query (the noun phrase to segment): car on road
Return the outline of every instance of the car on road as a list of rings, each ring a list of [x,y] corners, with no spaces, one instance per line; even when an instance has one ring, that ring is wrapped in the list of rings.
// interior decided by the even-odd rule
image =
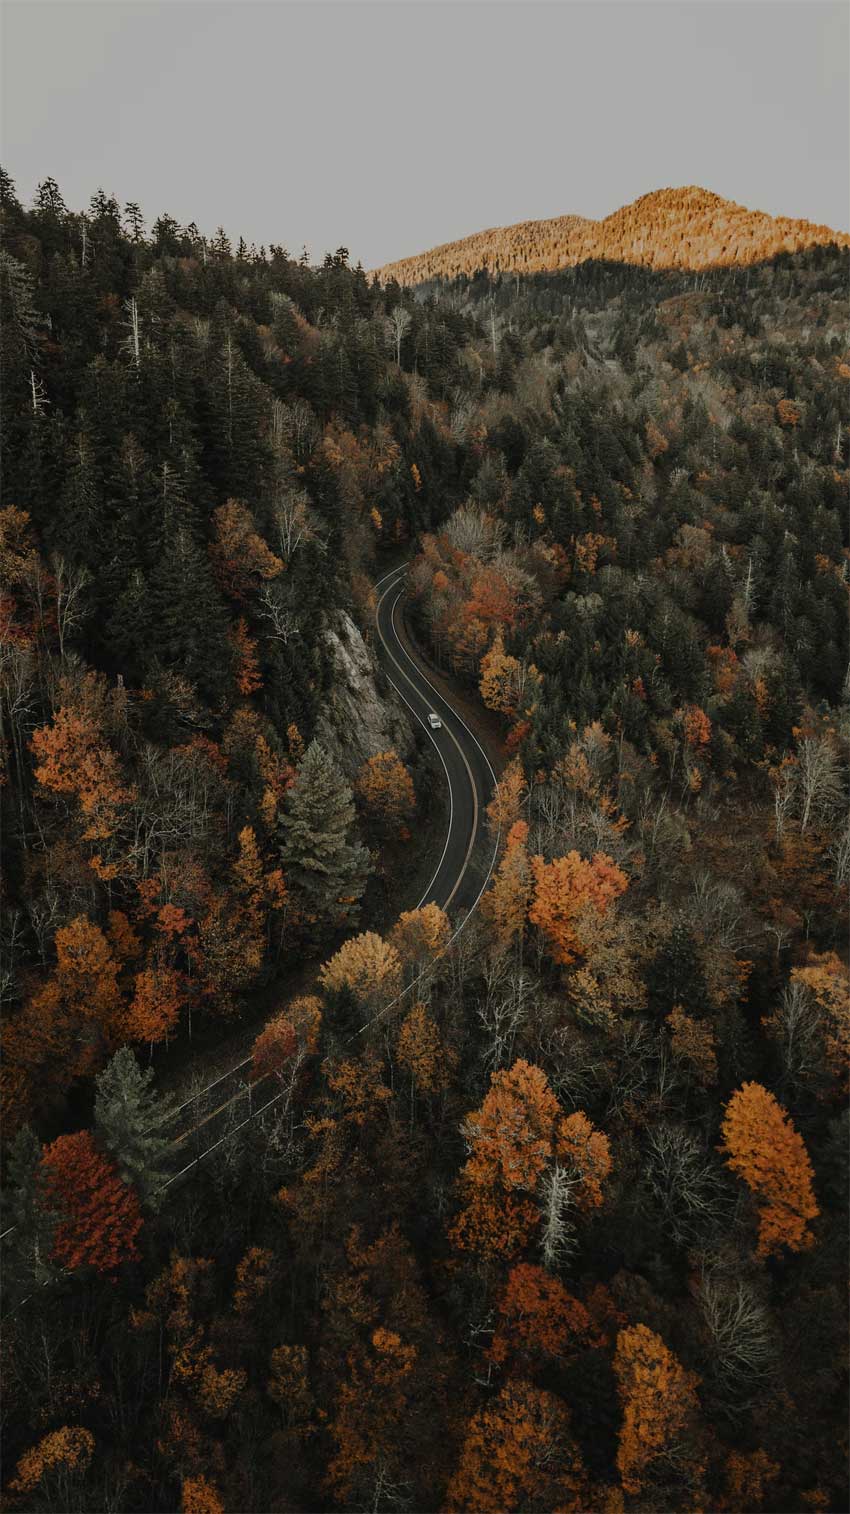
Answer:
[[[431,711],[428,715],[428,721],[432,729],[438,729],[442,728],[442,720],[436,712]]]

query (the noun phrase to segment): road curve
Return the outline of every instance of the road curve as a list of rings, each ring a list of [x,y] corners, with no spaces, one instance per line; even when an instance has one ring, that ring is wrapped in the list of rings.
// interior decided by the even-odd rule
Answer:
[[[388,573],[377,584],[376,620],[378,655],[390,684],[434,747],[445,775],[449,804],[446,835],[435,839],[435,869],[416,907],[433,902],[448,911],[462,913],[451,937],[453,942],[478,903],[491,876],[500,840],[488,833],[485,810],[497,783],[495,771],[477,738],[406,650],[400,627],[407,569],[406,563]],[[170,1144],[190,1158],[162,1184],[162,1191],[178,1181],[238,1131],[285,1096],[280,1090],[272,1095],[250,1079],[251,1057],[247,1057],[173,1108],[168,1121],[177,1125]],[[426,717],[433,710],[442,720],[442,729],[432,730]],[[377,1018],[381,1018],[414,988],[417,978]],[[8,1238],[17,1227],[11,1226],[0,1232],[0,1241]],[[231,1113],[236,1105],[242,1106],[238,1117]],[[370,1029],[372,1021],[359,1034]]]
[[[378,596],[375,614],[378,656],[390,684],[434,748],[445,777],[449,803],[448,825],[443,839],[435,838],[435,869],[417,907],[432,902],[451,912],[473,910],[492,871],[495,849],[486,827],[486,808],[497,782],[493,767],[477,738],[408,652],[401,626],[407,567],[406,563],[385,576],[376,587]],[[426,718],[432,710],[441,718],[443,728],[433,731]]]

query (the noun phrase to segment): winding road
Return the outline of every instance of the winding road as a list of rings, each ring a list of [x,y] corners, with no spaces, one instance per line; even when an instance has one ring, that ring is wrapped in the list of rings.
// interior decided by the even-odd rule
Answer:
[[[378,656],[389,683],[432,745],[444,772],[448,797],[448,817],[445,835],[434,837],[435,869],[420,899],[407,904],[415,909],[434,902],[449,913],[454,928],[446,950],[457,938],[473,914],[493,872],[501,838],[492,836],[486,823],[486,808],[498,780],[483,746],[451,703],[426,674],[404,627],[406,562],[388,573],[375,584],[377,599],[375,614]],[[250,1082],[251,1059],[250,1055],[192,1096],[173,1112],[179,1128],[171,1144],[193,1151],[192,1158],[166,1181],[167,1188],[283,1096],[279,1091],[269,1098],[260,1083]],[[375,1017],[382,1020],[431,970],[427,968]],[[440,716],[442,727],[433,731],[427,717],[432,710]],[[355,1039],[369,1032],[376,1020],[364,1024]],[[237,1106],[245,1113],[234,1124]]]
[[[449,913],[454,927],[449,946],[464,929],[490,880],[500,843],[486,826],[486,808],[498,780],[485,750],[458,712],[428,677],[404,627],[406,562],[385,575],[376,585],[377,601],[375,613],[378,657],[390,685],[434,748],[444,773],[449,801],[446,834],[434,836],[434,871],[419,901],[407,905],[414,909],[433,902]],[[170,1144],[181,1151],[185,1163],[162,1184],[167,1189],[284,1095],[250,1079],[252,1058],[248,1056],[172,1109],[169,1121],[174,1131]],[[430,972],[428,968],[375,1018],[382,1019]],[[434,711],[442,720],[442,727],[433,731],[426,717]],[[10,1226],[0,1234],[0,1241],[14,1232]],[[375,1022],[371,1020],[357,1035],[365,1034]]]
[[[390,684],[432,744],[445,774],[449,803],[448,827],[432,878],[416,907],[433,902],[445,910],[473,910],[491,873],[496,849],[486,830],[485,810],[496,784],[496,775],[483,747],[463,719],[429,679],[411,647],[402,621],[407,567],[405,563],[379,581],[376,620],[379,657]],[[433,731],[426,717],[433,711],[442,719],[442,728]]]

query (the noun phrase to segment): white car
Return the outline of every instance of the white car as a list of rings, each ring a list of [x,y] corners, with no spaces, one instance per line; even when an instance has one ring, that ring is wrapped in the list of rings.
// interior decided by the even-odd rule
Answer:
[[[442,728],[442,719],[433,711],[428,713],[428,721],[432,729],[438,729]]]

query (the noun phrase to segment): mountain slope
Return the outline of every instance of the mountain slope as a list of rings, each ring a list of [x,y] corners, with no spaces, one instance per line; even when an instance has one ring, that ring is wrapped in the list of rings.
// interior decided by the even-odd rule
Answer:
[[[653,191],[599,221],[569,215],[487,230],[377,269],[382,283],[394,278],[401,284],[416,284],[436,277],[449,278],[482,270],[525,273],[555,270],[596,258],[662,268],[704,269],[709,267],[758,262],[782,252],[828,243],[850,246],[850,237],[824,226],[750,210],[696,186]]]

